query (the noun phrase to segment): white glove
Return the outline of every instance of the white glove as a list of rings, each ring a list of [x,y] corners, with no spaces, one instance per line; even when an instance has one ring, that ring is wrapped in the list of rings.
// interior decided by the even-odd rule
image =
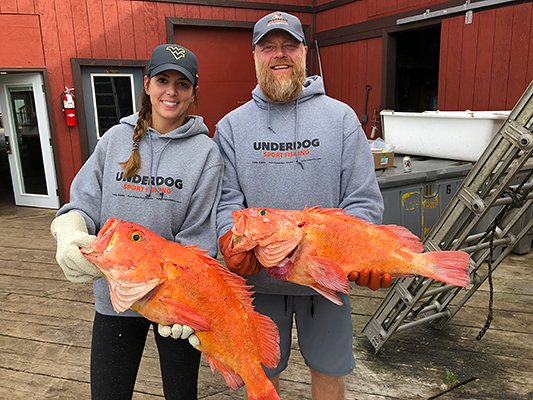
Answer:
[[[171,326],[164,325],[158,324],[158,333],[163,337],[170,337],[174,339],[188,339],[190,344],[194,347],[197,348],[200,344],[198,337],[194,334],[194,330],[190,327],[186,325],[175,324]]]
[[[101,271],[83,256],[80,250],[81,247],[90,248],[92,243],[97,237],[93,235],[89,235],[84,218],[77,212],[70,212],[53,219],[50,229],[57,243],[56,259],[68,280],[75,283],[92,281],[103,275]]]

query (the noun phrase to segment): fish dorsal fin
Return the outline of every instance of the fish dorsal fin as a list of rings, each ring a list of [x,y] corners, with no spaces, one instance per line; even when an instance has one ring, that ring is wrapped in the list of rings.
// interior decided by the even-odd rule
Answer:
[[[320,206],[316,206],[309,209],[307,207],[303,210],[311,214],[317,214],[328,215],[330,216],[348,220],[354,220],[361,221],[367,223],[369,223],[359,218],[357,218],[349,214],[347,214],[345,210],[338,208],[320,208]]]
[[[275,323],[268,317],[254,311],[254,307],[252,304],[251,292],[248,290],[253,287],[246,284],[246,280],[240,276],[230,271],[214,259],[205,254],[206,251],[195,248],[197,246],[186,246],[200,257],[202,261],[214,268],[229,286],[252,319],[259,342],[259,351],[261,359],[261,363],[268,368],[275,368],[279,362],[280,354],[278,329]]]
[[[319,206],[313,207],[308,210],[307,205],[304,210],[310,213],[320,214],[335,217],[349,221],[356,221],[361,224],[374,226],[374,227],[397,237],[401,243],[401,246],[406,250],[416,253],[421,253],[424,251],[424,247],[420,239],[405,227],[394,225],[376,225],[369,222],[346,213],[344,210],[337,208],[319,208]]]
[[[376,226],[376,228],[393,235],[399,240],[401,246],[406,250],[415,253],[422,253],[424,250],[424,246],[419,237],[414,234],[406,228],[401,226],[393,225],[384,225],[380,226]]]

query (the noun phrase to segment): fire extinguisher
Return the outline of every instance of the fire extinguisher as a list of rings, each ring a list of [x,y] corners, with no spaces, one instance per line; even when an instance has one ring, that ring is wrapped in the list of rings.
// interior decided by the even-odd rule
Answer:
[[[61,99],[63,115],[66,120],[67,126],[76,126],[76,113],[74,97],[75,99],[75,95],[71,92],[75,88],[70,89],[65,86],[65,91],[61,95]]]

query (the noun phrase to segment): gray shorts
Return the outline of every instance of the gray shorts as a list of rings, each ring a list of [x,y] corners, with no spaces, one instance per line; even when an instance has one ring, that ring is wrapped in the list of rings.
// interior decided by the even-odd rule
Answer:
[[[264,368],[267,376],[271,378],[279,374],[287,368],[291,347],[293,314],[296,324],[300,350],[307,366],[323,374],[331,376],[345,376],[352,372],[355,367],[355,361],[352,350],[353,340],[353,330],[351,318],[351,309],[349,296],[341,293],[337,293],[344,302],[344,306],[338,306],[320,295],[312,296],[294,296],[276,295],[255,293],[253,303],[255,310],[270,317],[278,326],[280,337],[281,358],[278,366],[274,369]]]

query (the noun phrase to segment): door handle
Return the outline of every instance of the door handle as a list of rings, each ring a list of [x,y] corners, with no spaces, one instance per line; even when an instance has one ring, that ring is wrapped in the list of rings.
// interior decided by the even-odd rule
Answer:
[[[5,142],[6,150],[6,154],[11,155],[12,153],[11,147],[10,144],[9,136],[5,136]]]

